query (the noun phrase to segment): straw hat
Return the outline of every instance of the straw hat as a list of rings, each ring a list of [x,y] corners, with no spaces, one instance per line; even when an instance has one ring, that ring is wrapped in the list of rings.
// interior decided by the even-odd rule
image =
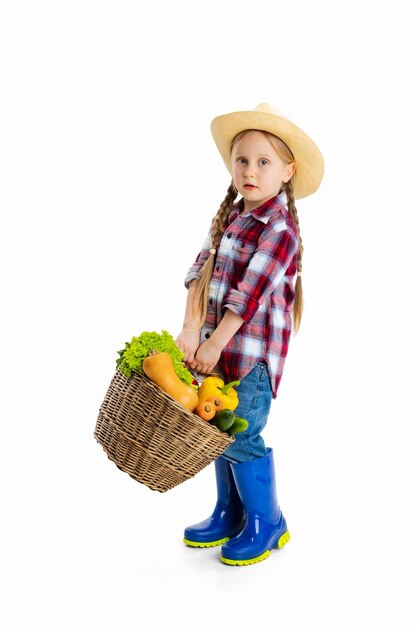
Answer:
[[[322,155],[318,147],[309,136],[282,114],[265,102],[257,106],[255,110],[235,112],[216,117],[211,123],[211,132],[225,164],[232,176],[232,171],[230,159],[230,152],[232,141],[237,134],[245,130],[253,129],[266,131],[277,136],[287,144],[294,156],[296,165],[296,171],[294,177],[294,192],[296,200],[305,197],[316,191],[322,181],[324,170],[324,164]]]

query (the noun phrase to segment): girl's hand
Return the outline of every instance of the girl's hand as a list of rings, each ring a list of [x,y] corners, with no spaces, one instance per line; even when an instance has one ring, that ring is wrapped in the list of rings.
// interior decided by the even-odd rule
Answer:
[[[191,368],[196,370],[201,373],[208,374],[212,372],[218,362],[221,355],[222,349],[217,346],[211,339],[209,339],[202,343],[195,354],[194,360],[191,364]]]
[[[200,340],[200,331],[199,329],[191,331],[183,329],[182,331],[176,339],[175,342],[184,355],[183,360],[188,367],[191,368],[191,365],[194,360],[196,352],[199,346]]]

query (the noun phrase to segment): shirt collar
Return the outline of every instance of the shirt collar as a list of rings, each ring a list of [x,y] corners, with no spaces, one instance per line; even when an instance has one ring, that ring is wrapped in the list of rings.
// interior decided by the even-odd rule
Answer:
[[[243,215],[252,215],[256,219],[266,224],[272,216],[274,214],[283,209],[287,209],[287,199],[286,192],[283,190],[260,206]],[[243,208],[244,202],[242,198],[235,206],[235,208],[232,213],[237,214],[241,213]]]

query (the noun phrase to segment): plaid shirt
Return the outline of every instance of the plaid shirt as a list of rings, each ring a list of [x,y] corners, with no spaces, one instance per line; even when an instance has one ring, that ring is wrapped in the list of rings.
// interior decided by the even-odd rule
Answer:
[[[282,374],[292,328],[291,311],[294,299],[294,278],[297,271],[298,241],[294,221],[287,209],[285,191],[253,210],[242,214],[243,199],[236,204],[230,215],[228,225],[222,237],[215,261],[214,270],[209,289],[207,317],[201,331],[201,342],[208,339],[223,317],[226,307],[244,319],[244,323],[224,348],[217,367],[222,372],[227,382],[243,378],[260,361],[266,362],[275,399]],[[200,252],[185,279],[186,288],[198,276],[201,268],[208,257],[211,246],[211,237],[209,233]]]

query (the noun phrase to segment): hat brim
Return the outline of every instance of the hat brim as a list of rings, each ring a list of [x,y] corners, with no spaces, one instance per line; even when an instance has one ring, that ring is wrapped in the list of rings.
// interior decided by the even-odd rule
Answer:
[[[286,118],[268,112],[252,110],[235,112],[216,117],[211,122],[211,132],[217,147],[228,170],[232,176],[232,166],[230,156],[231,145],[234,138],[240,132],[251,129],[267,131],[283,140],[290,149],[295,158],[296,170],[294,177],[294,190],[295,200],[305,197],[316,191],[322,180],[324,172],[324,162],[322,154],[313,140],[301,129]]]

